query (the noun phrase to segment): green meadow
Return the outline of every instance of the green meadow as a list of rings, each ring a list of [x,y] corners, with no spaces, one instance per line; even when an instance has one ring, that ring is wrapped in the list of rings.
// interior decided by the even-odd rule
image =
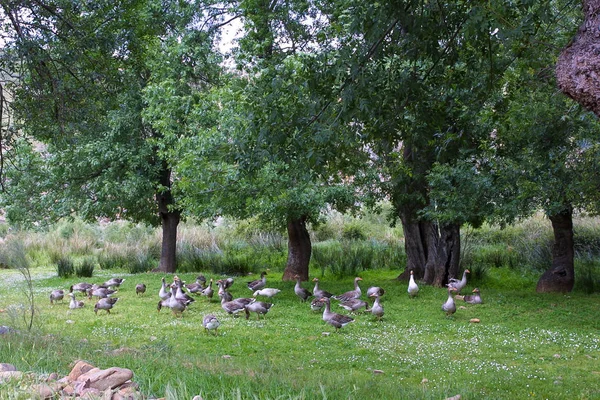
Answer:
[[[419,295],[411,300],[407,293],[407,282],[396,280],[402,265],[384,265],[351,271],[362,278],[363,300],[368,286],[383,286],[385,315],[380,323],[369,313],[357,312],[353,323],[337,332],[322,320],[322,312],[314,312],[293,293],[294,282],[282,282],[283,265],[268,265],[267,286],[281,289],[265,319],[230,316],[223,311],[216,295],[211,302],[199,295],[179,319],[166,309],[157,312],[158,294],[163,276],[171,283],[174,276],[147,272],[133,273],[126,266],[103,269],[96,265],[91,277],[59,277],[56,265],[43,263],[46,245],[25,244],[30,267],[34,314],[32,330],[26,329],[31,315],[27,294],[29,289],[21,269],[0,269],[0,324],[16,330],[0,337],[0,362],[14,364],[19,370],[32,372],[41,379],[51,373],[67,374],[76,360],[83,359],[101,368],[117,366],[131,369],[146,398],[189,399],[199,394],[204,399],[388,399],[397,398],[442,399],[460,394],[462,399],[600,399],[600,297],[596,289],[595,264],[588,259],[577,262],[578,270],[591,269],[588,279],[579,281],[574,292],[567,294],[535,294],[535,286],[540,273],[530,266],[512,264],[525,262],[521,255],[491,255],[498,247],[490,237],[508,233],[490,230],[480,233],[477,245],[469,255],[473,277],[462,294],[479,286],[484,303],[476,306],[457,299],[458,312],[448,318],[440,308],[448,296],[444,289],[420,285]],[[113,276],[126,278],[116,296],[120,298],[111,312],[93,313],[94,300],[86,300],[83,309],[69,310],[67,296],[62,303],[50,304],[48,295],[52,289],[66,289],[78,282],[101,283]],[[258,278],[261,269],[249,265],[250,272],[224,274],[206,270],[177,273],[182,280],[192,283],[200,271],[209,280],[233,275],[235,282],[230,290],[234,297],[251,297],[245,282]],[[313,264],[310,277],[319,277],[321,288],[336,294],[353,289],[353,276]],[[0,391],[1,399],[27,399],[26,382],[5,383]],[[205,332],[201,318],[211,312],[222,322],[217,335]],[[76,269],[84,252],[74,251],[73,242],[67,248],[73,256]],[[135,284],[144,282],[147,286],[145,295],[135,295]],[[349,314],[333,300],[333,311]],[[272,246],[265,245],[264,252],[278,253]],[[312,292],[313,282],[303,282]],[[89,244],[87,251],[97,257]],[[65,243],[76,239],[71,235]]]

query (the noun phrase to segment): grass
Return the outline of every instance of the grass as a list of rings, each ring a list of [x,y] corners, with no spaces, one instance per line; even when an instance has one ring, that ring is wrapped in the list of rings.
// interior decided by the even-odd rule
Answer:
[[[461,306],[453,318],[446,318],[440,308],[446,297],[445,290],[421,285],[419,296],[411,301],[406,292],[406,283],[395,281],[398,270],[380,269],[361,272],[363,292],[370,285],[382,286],[386,291],[383,299],[386,315],[381,323],[368,314],[357,314],[355,322],[337,333],[293,293],[294,282],[281,282],[281,272],[270,271],[267,286],[283,289],[265,320],[234,318],[224,313],[216,300],[209,304],[202,296],[178,319],[167,310],[156,312],[161,275],[120,273],[116,270],[95,270],[90,282],[102,282],[112,275],[127,278],[118,293],[119,301],[110,315],[93,313],[93,302],[87,300],[84,309],[70,311],[67,304],[49,305],[48,296],[51,289],[68,287],[81,279],[75,278],[61,279],[50,267],[33,269],[37,316],[34,332],[2,336],[0,343],[0,362],[12,363],[24,371],[67,374],[75,360],[84,359],[101,368],[118,366],[132,369],[145,395],[175,399],[189,398],[199,394],[205,399],[336,399],[399,398],[440,399],[459,394],[465,399],[503,399],[522,398],[589,399],[599,398],[600,321],[597,317],[600,301],[599,294],[539,295],[534,291],[537,275],[508,268],[490,268],[484,282],[478,282],[485,304],[471,305],[456,301]],[[15,270],[0,270],[0,310],[0,324],[21,328],[18,306],[24,285]],[[320,277],[320,287],[338,294],[352,288],[352,276],[341,279],[314,269],[311,274]],[[202,317],[210,311],[222,321],[218,336],[206,335],[201,325]],[[235,297],[247,297],[252,294],[244,285],[258,275],[237,278],[231,290]],[[17,383],[0,390],[0,399],[26,398]],[[135,296],[135,283],[145,282],[149,289],[144,296]],[[179,275],[186,281],[195,281],[195,273]],[[471,318],[480,318],[481,324],[469,323]],[[346,313],[334,303],[333,310]],[[206,278],[221,278],[209,273]]]

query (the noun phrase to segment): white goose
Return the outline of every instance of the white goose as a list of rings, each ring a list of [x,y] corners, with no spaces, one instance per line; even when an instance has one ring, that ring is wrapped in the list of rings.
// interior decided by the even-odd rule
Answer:
[[[68,293],[68,294],[71,298],[69,306],[70,309],[76,309],[84,307],[84,303],[85,302],[76,300],[75,295],[74,293]]]
[[[409,295],[411,298],[416,297],[419,291],[419,288],[416,282],[415,283],[414,274],[412,270],[410,272],[410,278],[408,288],[407,290]]]
[[[257,290],[253,293],[253,297],[261,296],[265,296],[266,297],[271,298],[275,296],[282,291],[280,289],[272,288],[262,288],[264,289]]]

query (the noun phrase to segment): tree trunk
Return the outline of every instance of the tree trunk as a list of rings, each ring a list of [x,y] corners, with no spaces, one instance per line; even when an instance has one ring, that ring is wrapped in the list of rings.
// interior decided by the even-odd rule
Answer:
[[[177,264],[177,230],[181,215],[179,209],[173,209],[174,201],[171,190],[171,170],[164,164],[161,172],[160,183],[164,190],[156,194],[157,201],[162,230],[162,239],[160,261],[158,271],[168,273],[172,273],[176,272]]]
[[[406,213],[402,213],[401,218],[404,235],[404,241],[405,252],[407,256],[407,263],[405,271],[396,278],[399,280],[404,280],[408,281],[410,277],[410,271],[413,271],[415,279],[423,279],[429,246],[429,233],[431,229],[429,222],[420,222],[406,216]]]
[[[433,261],[426,274],[428,279],[424,280],[436,287],[443,287],[448,281],[448,277],[457,277],[459,272],[460,250],[460,226],[457,224],[451,224],[440,227],[439,232],[439,238],[437,241],[437,248],[434,254]]]
[[[309,276],[309,264],[311,256],[312,248],[309,232],[306,227],[306,217],[305,216],[294,220],[289,219],[287,224],[288,238],[288,255],[286,267],[282,279],[289,281],[296,280],[295,276],[299,275],[302,280],[308,280]]]
[[[569,292],[573,289],[574,283],[574,247],[573,234],[572,209],[570,208],[560,213],[549,216],[552,224],[554,235],[554,241],[552,251],[552,267],[544,273],[538,281],[536,291],[540,293],[547,292]]]
[[[600,0],[583,0],[584,20],[573,40],[563,49],[558,58],[556,69],[556,76],[560,90],[589,110],[600,116]]]

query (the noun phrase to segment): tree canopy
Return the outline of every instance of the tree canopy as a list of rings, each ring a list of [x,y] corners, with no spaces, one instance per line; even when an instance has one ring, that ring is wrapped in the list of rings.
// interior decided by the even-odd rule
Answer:
[[[284,280],[298,274],[307,279],[311,248],[307,224],[318,223],[324,209],[347,211],[387,198],[393,205],[392,221],[401,221],[406,237],[407,269],[428,283],[440,286],[459,273],[460,228],[464,223],[479,227],[484,221],[508,223],[542,209],[551,217],[576,208],[596,212],[597,121],[557,91],[552,69],[560,51],[580,23],[581,9],[569,1],[360,2],[353,0],[318,1],[166,2],[156,0],[82,3],[69,0],[49,0],[27,4],[2,1],[5,48],[0,56],[4,87],[11,87],[16,124],[9,143],[3,134],[3,149],[13,154],[2,201],[10,219],[36,221],[73,215],[143,220],[164,226],[162,270],[175,271],[176,229],[181,217],[212,218],[221,214],[242,218],[251,216],[288,231],[289,255]],[[223,27],[238,20],[241,32],[229,50],[233,62],[226,63],[218,44]]]

